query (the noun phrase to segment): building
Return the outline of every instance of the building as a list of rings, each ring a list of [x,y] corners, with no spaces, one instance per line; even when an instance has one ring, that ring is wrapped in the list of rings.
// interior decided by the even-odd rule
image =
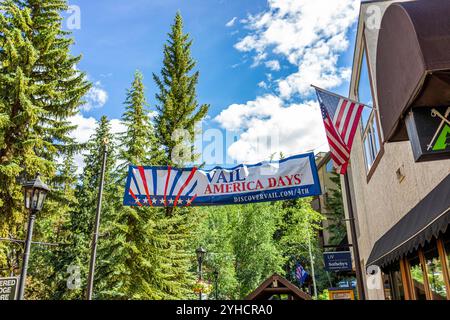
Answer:
[[[450,299],[450,227],[450,128],[448,120],[450,100],[450,0],[417,0],[413,1],[363,1],[361,5],[354,56],[349,98],[375,106],[365,110],[352,149],[348,173],[350,189],[343,192],[347,204],[346,194],[350,194],[355,220],[360,259],[364,280],[366,299]],[[377,282],[365,272],[369,266],[378,266],[383,284]],[[345,210],[348,218],[350,208],[346,205]]]

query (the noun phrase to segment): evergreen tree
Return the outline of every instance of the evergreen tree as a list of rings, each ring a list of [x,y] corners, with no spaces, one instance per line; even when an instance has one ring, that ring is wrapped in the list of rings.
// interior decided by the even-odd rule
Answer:
[[[106,117],[102,117],[94,134],[87,143],[87,152],[84,158],[85,165],[81,178],[81,183],[77,186],[76,195],[78,202],[76,207],[72,207],[70,214],[68,247],[62,248],[64,251],[57,264],[55,277],[64,275],[67,279],[67,268],[71,266],[80,267],[81,287],[77,290],[69,291],[67,290],[65,281],[58,281],[54,296],[56,298],[83,298],[85,293],[86,283],[90,254],[90,248],[97,204],[103,158],[104,148],[107,147],[107,158],[105,170],[105,186],[103,191],[102,214],[102,221],[110,219],[114,214],[114,202],[117,196],[113,179],[113,171],[115,167],[115,154],[114,137],[111,132],[110,124]],[[104,232],[103,224],[102,222],[100,232]],[[103,240],[101,237],[99,241],[101,244]]]
[[[108,237],[100,252],[103,267],[99,267],[100,280],[98,297],[103,298],[126,299],[163,299],[168,297],[166,286],[166,274],[163,248],[168,241],[164,234],[158,230],[164,223],[164,217],[159,218],[160,212],[147,208],[139,208],[123,207],[121,201],[116,200],[116,215],[106,225]],[[143,78],[141,72],[136,72],[131,88],[127,92],[125,103],[125,112],[122,118],[122,122],[128,129],[119,137],[120,149],[120,159],[123,164],[116,177],[117,184],[117,194],[123,197],[125,181],[128,170],[128,165],[144,165],[158,162],[159,152],[155,140],[145,97]]]
[[[58,173],[54,179],[51,187],[52,197],[46,200],[44,216],[41,216],[37,221],[34,232],[34,237],[45,241],[52,244],[51,246],[33,247],[33,258],[30,262],[28,282],[30,283],[27,287],[26,298],[35,299],[42,299],[61,298],[66,289],[67,267],[64,263],[67,252],[67,242],[70,238],[71,234],[70,225],[71,213],[79,204],[76,194],[77,174],[76,175],[77,168],[74,161],[74,156],[70,151],[58,166]]]
[[[196,95],[196,88],[199,77],[199,71],[193,72],[196,64],[191,55],[192,40],[189,40],[189,35],[183,33],[183,21],[180,13],[178,11],[170,33],[168,42],[164,47],[164,55],[163,66],[160,77],[153,73],[154,80],[157,85],[159,92],[156,96],[158,103],[156,107],[158,111],[155,121],[156,127],[156,135],[158,139],[163,146],[165,151],[165,164],[174,164],[172,157],[176,147],[180,146],[181,141],[174,136],[177,130],[183,130],[189,134],[189,137],[182,134],[180,138],[184,138],[184,143],[188,143],[191,150],[195,131],[195,125],[205,117],[210,106],[205,104],[199,106]],[[183,165],[183,162],[177,161],[176,165]]]
[[[206,116],[209,106],[205,104],[201,105],[197,102],[196,89],[199,77],[199,72],[194,70],[196,64],[191,55],[192,40],[190,40],[188,34],[184,34],[181,14],[178,12],[169,34],[169,39],[164,48],[163,68],[160,76],[152,74],[159,91],[156,95],[158,113],[155,119],[155,130],[156,136],[165,154],[160,164],[181,166],[196,160],[193,151],[193,142],[196,124]],[[195,248],[191,247],[196,218],[198,213],[195,209],[179,208],[175,210],[168,208],[166,214],[169,220],[164,231],[170,239],[166,257],[169,262],[167,273],[171,295],[182,298],[189,294],[193,284],[194,276],[192,272],[192,264],[194,260]]]
[[[151,122],[150,113],[147,108],[148,104],[145,97],[145,88],[143,82],[143,76],[140,71],[136,71],[134,77],[131,88],[127,92],[125,103],[125,112],[122,117],[122,122],[128,129],[123,133],[120,139],[121,152],[120,157],[124,164],[122,170],[125,175],[127,174],[128,165],[148,165],[160,163],[162,154],[156,139],[153,126]]]
[[[327,228],[331,236],[330,239],[330,244],[335,245],[339,244],[346,236],[346,231],[345,218],[342,194],[340,180],[340,176],[334,172],[330,179],[337,187],[329,190],[329,194],[326,198],[326,206],[329,211],[328,216],[330,222]]]
[[[73,40],[68,37],[69,33],[62,31],[60,11],[67,9],[65,0],[2,0],[0,4],[0,168],[0,235],[23,238],[23,226],[27,216],[24,211],[21,190],[21,181],[34,177],[38,171],[51,186],[58,171],[56,159],[76,147],[69,135],[73,128],[66,119],[77,112],[78,106],[83,103],[82,98],[91,86],[85,81],[85,75],[76,70],[75,66],[81,58],[70,55],[70,46]],[[49,202],[54,198],[51,192]],[[43,212],[43,217],[47,217],[48,213]],[[18,259],[8,254],[14,260]]]

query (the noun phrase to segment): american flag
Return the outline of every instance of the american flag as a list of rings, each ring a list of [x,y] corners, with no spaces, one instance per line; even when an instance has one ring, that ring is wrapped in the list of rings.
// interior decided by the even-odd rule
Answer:
[[[342,174],[346,174],[351,149],[356,131],[365,105],[355,102],[318,88],[316,88],[317,95],[321,110],[327,137],[331,152],[331,156],[337,173]]]

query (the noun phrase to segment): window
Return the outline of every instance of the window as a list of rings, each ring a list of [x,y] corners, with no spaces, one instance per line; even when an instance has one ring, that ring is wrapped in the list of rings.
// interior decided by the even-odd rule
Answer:
[[[416,300],[426,300],[427,298],[426,296],[425,281],[423,269],[422,263],[421,265],[419,256],[417,254],[413,258],[409,259],[410,269],[410,271],[412,286],[414,292],[414,296]]]
[[[373,165],[381,149],[380,144],[379,134],[376,120],[375,116],[375,112],[372,112],[371,116],[370,116],[363,135],[364,152],[367,172],[369,172]]]
[[[447,273],[448,277],[447,281],[448,285],[449,296],[450,298],[450,233],[449,228],[447,232],[446,231],[446,235],[442,240],[442,241],[444,249],[443,255],[444,254],[443,260],[445,260],[445,264],[447,265]]]
[[[384,281],[385,279],[385,296],[386,300],[405,300],[405,295],[400,267],[400,262],[396,262],[386,271]]]
[[[361,119],[361,125],[363,137],[364,153],[367,173],[369,172],[373,165],[381,149],[380,138],[376,116],[376,113],[374,109],[364,108]],[[368,64],[365,49],[362,54],[361,68],[360,71],[358,87],[358,100],[363,103],[370,106],[374,106]]]
[[[333,172],[334,172],[333,162],[331,159],[326,165],[326,172],[330,173]]]
[[[439,255],[436,241],[433,241],[429,247],[424,250],[424,254],[426,263],[426,268],[430,290],[431,298],[434,300],[445,300],[447,296],[442,264]]]
[[[370,76],[368,67],[368,63],[366,55],[365,49],[362,54],[361,68],[360,71],[358,87],[358,101],[372,107],[374,106],[370,80]],[[371,114],[372,109],[368,108],[364,108],[361,119],[362,123],[362,128],[364,132],[368,122]]]

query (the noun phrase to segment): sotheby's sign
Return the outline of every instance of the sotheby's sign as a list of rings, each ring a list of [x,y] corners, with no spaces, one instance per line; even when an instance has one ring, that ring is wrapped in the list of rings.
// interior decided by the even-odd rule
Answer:
[[[203,170],[196,168],[183,168],[130,166],[124,199],[124,206],[140,206],[163,207],[222,205],[285,200],[313,196],[321,194],[321,190],[313,153],[290,157],[276,162],[265,162],[253,165],[242,165],[229,169],[219,167],[209,170]]]

